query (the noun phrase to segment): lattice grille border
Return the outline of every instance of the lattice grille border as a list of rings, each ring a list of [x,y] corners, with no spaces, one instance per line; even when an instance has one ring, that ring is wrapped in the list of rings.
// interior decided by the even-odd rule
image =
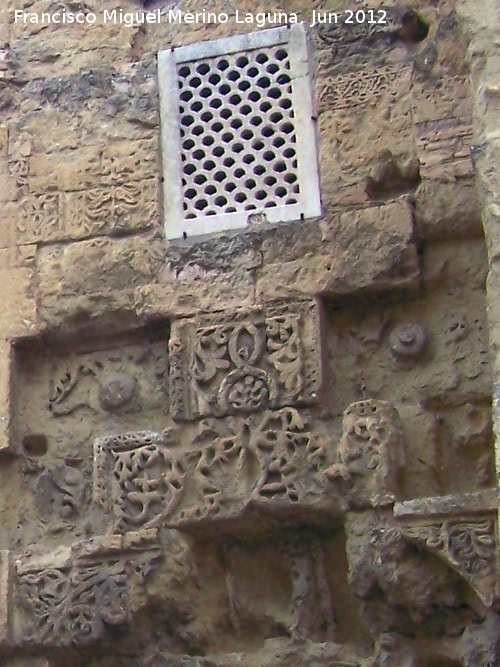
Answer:
[[[317,161],[316,131],[312,100],[311,61],[306,33],[302,25],[294,25],[159,52],[165,223],[167,238],[173,239],[244,227],[256,217],[271,222],[296,221],[321,215]]]

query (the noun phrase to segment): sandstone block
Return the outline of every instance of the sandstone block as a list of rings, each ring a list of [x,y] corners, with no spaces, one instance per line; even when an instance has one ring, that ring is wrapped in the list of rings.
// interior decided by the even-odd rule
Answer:
[[[451,237],[456,238],[462,238],[478,236],[482,234],[481,218],[476,187],[472,181],[464,180],[459,183],[442,182],[426,180],[419,187],[415,194],[415,221],[420,236],[429,240],[447,239]]]
[[[403,199],[386,205],[345,213],[322,223],[324,242],[321,255],[303,257],[290,262],[266,264],[258,273],[257,289],[258,299],[267,300],[278,297],[287,298],[293,295],[316,294],[341,295],[360,292],[378,292],[393,289],[413,289],[417,287],[419,276],[418,261],[411,213],[408,203]]]

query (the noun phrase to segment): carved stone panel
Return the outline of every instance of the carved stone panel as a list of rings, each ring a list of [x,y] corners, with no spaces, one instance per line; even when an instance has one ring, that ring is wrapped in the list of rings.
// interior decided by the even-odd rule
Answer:
[[[318,305],[316,301],[303,301],[260,309],[210,315],[180,321],[174,324],[170,341],[171,410],[174,419],[189,420],[205,416],[216,416],[261,410],[314,401],[320,388],[321,377],[320,362],[320,338]]]
[[[53,552],[37,549],[21,554],[15,561],[15,590],[17,596],[14,643],[50,646],[78,646],[90,644],[102,637],[107,627],[120,626],[130,619],[130,582],[134,576],[140,579],[149,573],[160,556],[156,532],[143,532],[126,535],[114,535],[104,538],[96,538],[74,543],[72,547],[60,548]]]
[[[102,508],[107,519],[111,517],[113,530],[125,531],[156,524],[175,507],[182,492],[185,474],[182,463],[169,453],[166,447],[170,442],[168,435],[145,431],[100,438],[94,442],[94,472],[93,497],[98,506]]]
[[[326,520],[337,519],[350,507],[358,508],[393,504],[398,491],[398,474],[403,461],[403,437],[396,409],[384,402],[370,399],[350,405],[344,413],[344,434],[339,444],[332,442],[326,431],[303,411],[290,407],[254,414],[204,419],[196,424],[184,424],[161,433],[146,431],[107,436],[95,440],[93,496],[107,520],[108,528],[123,531],[164,523],[171,527],[189,530],[212,526],[216,523],[238,520],[248,529],[246,516],[258,514],[257,532],[265,526],[267,517],[272,521],[277,517],[320,524]]]
[[[110,341],[75,342],[74,346],[57,349],[56,345],[32,346],[26,343],[16,348],[16,372],[18,379],[14,396],[16,420],[14,427],[20,450],[29,457],[38,456],[48,452],[59,457],[87,457],[89,444],[95,438],[110,432],[118,432],[147,427],[158,427],[168,412],[168,377],[167,332],[142,332]]]
[[[265,515],[304,519],[307,515],[313,522],[321,521],[322,512],[338,515],[340,510],[339,500],[322,471],[333,458],[327,439],[313,432],[303,415],[293,408],[284,408],[277,411],[224,420],[208,419],[201,422],[191,445],[184,455],[184,468],[188,474],[182,501],[168,518],[169,525],[181,528],[188,528],[243,516],[249,511],[257,513],[260,517],[258,529],[265,524]]]
[[[394,503],[398,491],[399,481],[398,477],[404,463],[404,446],[403,435],[398,412],[387,402],[368,399],[351,404],[344,413],[343,422],[343,434],[338,453],[338,462],[326,471],[328,477],[336,481],[349,499],[350,505],[357,507],[377,506]]]

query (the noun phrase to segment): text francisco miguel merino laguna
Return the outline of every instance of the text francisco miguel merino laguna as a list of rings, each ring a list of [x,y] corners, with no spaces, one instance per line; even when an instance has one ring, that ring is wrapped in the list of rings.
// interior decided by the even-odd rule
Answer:
[[[218,13],[206,11],[194,12],[187,12],[177,9],[170,9],[164,13],[159,10],[125,12],[121,9],[102,10],[101,15],[102,23],[122,24],[128,27],[149,23],[184,23],[188,24],[207,23],[229,23],[230,15],[223,12]],[[98,16],[95,12],[71,11],[43,12],[39,13],[20,10],[14,10],[14,23],[51,25],[55,24],[94,24],[98,22]],[[279,25],[300,23],[296,13],[278,12],[262,12],[252,13],[235,11],[234,19],[236,23],[256,25],[260,28],[270,24]],[[310,24],[311,28],[318,23],[338,23],[342,18],[342,13],[313,10]],[[370,10],[356,12],[356,22],[383,23],[383,17],[375,17],[375,13],[382,14],[387,12]],[[363,14],[362,21],[359,20],[358,14]],[[355,11],[346,13],[354,15]]]

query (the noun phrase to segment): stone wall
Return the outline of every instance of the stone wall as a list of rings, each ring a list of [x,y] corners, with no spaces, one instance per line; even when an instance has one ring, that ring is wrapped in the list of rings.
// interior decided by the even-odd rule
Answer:
[[[482,83],[497,62],[490,48],[492,16],[472,2],[387,2],[385,25],[339,23],[311,27],[323,213],[319,219],[273,225],[256,222],[243,231],[165,242],[162,219],[162,178],[156,54],[159,50],[258,29],[237,23],[235,13],[269,11],[244,0],[206,2],[203,9],[229,14],[228,23],[102,24],[102,11],[179,8],[200,11],[197,2],[59,2],[66,11],[96,12],[98,24],[62,26],[15,22],[15,11],[54,12],[54,2],[10,0],[1,13],[0,74],[2,198],[0,265],[4,295],[1,329],[0,594],[0,664],[10,667],[166,667],[252,667],[302,665],[349,667],[473,667],[498,663],[497,483],[491,402],[496,369],[495,240],[494,126],[482,127],[482,91],[494,124],[497,82]],[[353,2],[283,2],[274,7],[309,23],[314,10],[358,9]],[[475,181],[476,172],[483,175],[480,197],[490,224],[486,249]]]

